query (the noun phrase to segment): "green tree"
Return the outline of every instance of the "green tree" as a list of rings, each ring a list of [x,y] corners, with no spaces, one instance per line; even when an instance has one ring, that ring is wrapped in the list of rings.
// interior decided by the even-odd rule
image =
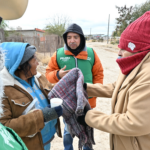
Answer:
[[[6,21],[2,20],[2,21],[0,25],[0,29],[1,27],[4,31],[5,37],[9,36],[8,35],[8,32],[6,30],[8,27],[8,23],[7,25]]]
[[[113,31],[112,33],[112,37],[120,36],[120,32],[118,31]]]
[[[140,4],[142,5],[135,5],[134,9],[133,9],[131,21],[132,23],[134,21],[145,13],[145,12],[150,10],[150,0],[145,1],[147,2]]]
[[[117,24],[115,30],[112,35],[114,36],[119,35],[123,32],[126,27],[131,23],[144,14],[145,12],[150,10],[150,0],[147,0],[147,1],[139,5],[131,6],[128,8],[127,9],[126,4],[124,7],[120,7],[116,6],[117,10],[118,8],[119,17],[117,18],[116,19],[117,22],[115,23]]]
[[[67,26],[70,22],[70,18],[67,16],[56,14],[58,15],[54,15],[52,19],[50,19],[50,21],[46,26],[45,28],[46,34],[55,34],[60,36],[61,38],[63,34],[64,33]]]
[[[118,9],[119,16],[120,17],[116,18],[117,23],[116,21],[117,27],[116,25],[115,33],[113,34],[120,35],[131,22],[133,7],[134,6],[130,6],[129,8],[125,6],[123,7],[116,6],[117,10]]]

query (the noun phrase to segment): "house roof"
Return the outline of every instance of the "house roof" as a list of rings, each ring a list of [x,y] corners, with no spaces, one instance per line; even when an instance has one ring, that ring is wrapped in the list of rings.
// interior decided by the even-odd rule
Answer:
[[[19,32],[32,31],[36,31],[44,33],[45,31],[41,29],[35,28],[36,29],[31,29],[19,30],[7,30],[8,32],[15,31]]]
[[[35,29],[35,30],[40,32],[44,32],[46,31],[36,28]]]

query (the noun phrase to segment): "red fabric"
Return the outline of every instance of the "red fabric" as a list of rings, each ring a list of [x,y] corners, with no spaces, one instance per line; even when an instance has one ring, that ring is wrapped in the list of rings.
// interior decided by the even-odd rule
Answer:
[[[123,74],[127,75],[140,63],[147,54],[149,51],[150,53],[150,50],[146,50],[148,51],[144,51],[131,56],[119,59],[116,60],[116,61],[118,64]]]
[[[121,35],[120,41],[118,47],[122,49],[126,50],[132,53],[140,52],[141,51],[150,50],[150,11],[148,11],[145,13],[140,17],[132,23],[125,29]]]

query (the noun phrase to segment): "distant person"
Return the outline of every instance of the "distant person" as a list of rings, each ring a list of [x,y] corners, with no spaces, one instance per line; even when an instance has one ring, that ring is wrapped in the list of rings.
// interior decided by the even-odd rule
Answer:
[[[49,108],[50,103],[47,96],[53,86],[47,81],[46,77],[37,72],[38,61],[35,55],[36,49],[34,46],[30,46],[28,43],[12,42],[8,42],[0,44],[0,49],[5,52],[5,66],[0,72],[2,80],[4,87],[4,95],[2,103],[4,107],[4,111],[3,115],[0,119],[1,123],[6,126],[13,129],[22,139],[25,144],[29,150],[50,150],[50,143],[56,131],[55,126],[57,122],[56,118],[59,118],[62,114],[62,107],[58,106],[53,108]],[[24,115],[22,114],[26,108],[30,105],[32,101],[37,99],[37,103],[36,108],[38,109],[34,109],[28,113]],[[17,148],[13,148],[17,150]]]
[[[87,84],[87,91],[89,96],[105,97],[112,98],[112,114],[110,115],[105,114],[102,112],[94,110],[89,110],[85,116],[85,120],[88,125],[99,130],[110,133],[110,144],[111,150],[150,150],[150,89],[150,10],[145,13],[126,28],[121,35],[120,41],[118,46],[120,49],[118,53],[119,58],[116,60],[120,68],[121,72],[118,79],[116,83],[104,85],[100,84]]]
[[[82,30],[80,26],[76,24],[71,24],[67,29],[63,35],[63,38],[65,43],[64,47],[58,49],[53,55],[50,60],[47,68],[46,69],[46,78],[47,78],[49,82],[54,83],[58,82],[62,77],[68,73],[70,69],[75,68],[79,68],[82,72],[84,76],[84,82],[89,83],[103,83],[103,68],[99,58],[96,53],[92,48],[86,46],[85,38]],[[73,145],[72,147],[73,139],[68,130],[67,124],[65,123],[64,135],[63,140],[65,149],[63,150],[73,150]],[[96,97],[89,97],[89,102],[92,108],[96,107]],[[86,150],[90,150],[89,148],[84,146],[83,149]]]

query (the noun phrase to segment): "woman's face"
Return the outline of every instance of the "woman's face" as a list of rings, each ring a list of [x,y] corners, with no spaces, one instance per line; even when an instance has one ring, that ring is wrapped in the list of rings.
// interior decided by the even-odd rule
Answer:
[[[35,55],[34,56],[29,62],[29,63],[31,67],[28,73],[28,78],[29,78],[37,74],[37,67],[39,64]]]
[[[132,53],[122,49],[120,49],[118,53],[118,57],[119,56],[122,58],[128,57],[133,55],[137,53]]]

